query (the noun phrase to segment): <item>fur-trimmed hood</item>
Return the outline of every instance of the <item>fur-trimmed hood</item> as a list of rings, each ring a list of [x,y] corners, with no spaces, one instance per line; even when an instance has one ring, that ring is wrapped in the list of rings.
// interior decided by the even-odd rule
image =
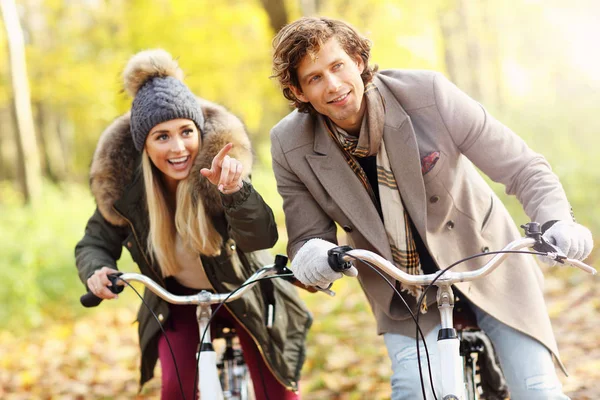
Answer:
[[[90,186],[100,212],[107,221],[114,225],[125,226],[126,222],[113,208],[114,203],[123,196],[126,188],[133,178],[140,160],[139,154],[135,148],[130,131],[130,113],[128,112],[115,120],[101,135],[92,160],[90,175]],[[199,173],[201,168],[209,168],[214,157],[223,146],[232,141],[234,145],[228,155],[239,160],[244,167],[243,178],[247,179],[251,172],[253,158],[250,140],[243,124],[238,118],[221,106],[203,99],[197,98],[205,119],[201,145],[188,179],[191,179],[190,194],[195,200],[202,201],[208,215],[215,215],[223,211],[218,189]]]

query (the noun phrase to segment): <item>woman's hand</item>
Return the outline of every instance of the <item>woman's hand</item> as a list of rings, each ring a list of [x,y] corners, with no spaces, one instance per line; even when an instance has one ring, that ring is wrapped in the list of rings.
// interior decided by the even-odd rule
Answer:
[[[106,286],[113,286],[107,276],[109,274],[118,273],[118,271],[114,269],[107,267],[103,267],[100,269],[96,270],[92,276],[87,280],[87,285],[90,291],[100,298],[105,299],[111,299],[118,298],[118,295],[110,291]]]
[[[235,193],[241,189],[243,185],[241,177],[242,177],[243,166],[240,161],[226,154],[232,149],[233,145],[232,143],[228,143],[223,147],[213,159],[210,169],[204,168],[200,170],[201,174],[209,180],[212,184],[217,186],[219,191],[224,194],[231,194]]]

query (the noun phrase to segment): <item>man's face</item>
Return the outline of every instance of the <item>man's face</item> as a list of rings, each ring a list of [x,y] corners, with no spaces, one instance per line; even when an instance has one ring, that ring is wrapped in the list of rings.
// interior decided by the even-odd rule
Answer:
[[[303,102],[310,102],[316,111],[330,118],[336,125],[352,134],[358,134],[365,108],[363,100],[364,85],[360,75],[364,69],[364,62],[359,56],[355,59],[349,56],[334,36],[325,43],[314,57],[308,54],[300,62],[297,69],[297,75],[300,87],[292,87],[291,89],[297,98]]]

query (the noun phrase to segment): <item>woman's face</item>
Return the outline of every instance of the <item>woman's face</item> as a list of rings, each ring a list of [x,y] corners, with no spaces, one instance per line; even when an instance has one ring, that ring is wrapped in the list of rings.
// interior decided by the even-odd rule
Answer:
[[[200,137],[198,129],[193,121],[186,119],[174,119],[156,125],[152,129],[146,139],[145,145],[145,149],[150,159],[153,163],[162,173],[169,190],[174,190],[180,180],[187,178],[199,149],[200,143]]]

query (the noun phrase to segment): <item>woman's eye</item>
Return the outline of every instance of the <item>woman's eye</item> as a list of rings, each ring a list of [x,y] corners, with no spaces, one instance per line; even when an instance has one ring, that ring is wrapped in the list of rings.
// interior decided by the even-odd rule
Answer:
[[[342,63],[338,63],[336,64],[335,64],[333,68],[334,68],[334,70],[340,69],[341,68],[343,64]]]
[[[157,137],[157,140],[162,141],[166,140],[168,139],[168,135],[166,134],[162,134]]]
[[[185,136],[190,136],[192,135],[194,131],[191,129],[187,129],[182,132],[182,134]]]

